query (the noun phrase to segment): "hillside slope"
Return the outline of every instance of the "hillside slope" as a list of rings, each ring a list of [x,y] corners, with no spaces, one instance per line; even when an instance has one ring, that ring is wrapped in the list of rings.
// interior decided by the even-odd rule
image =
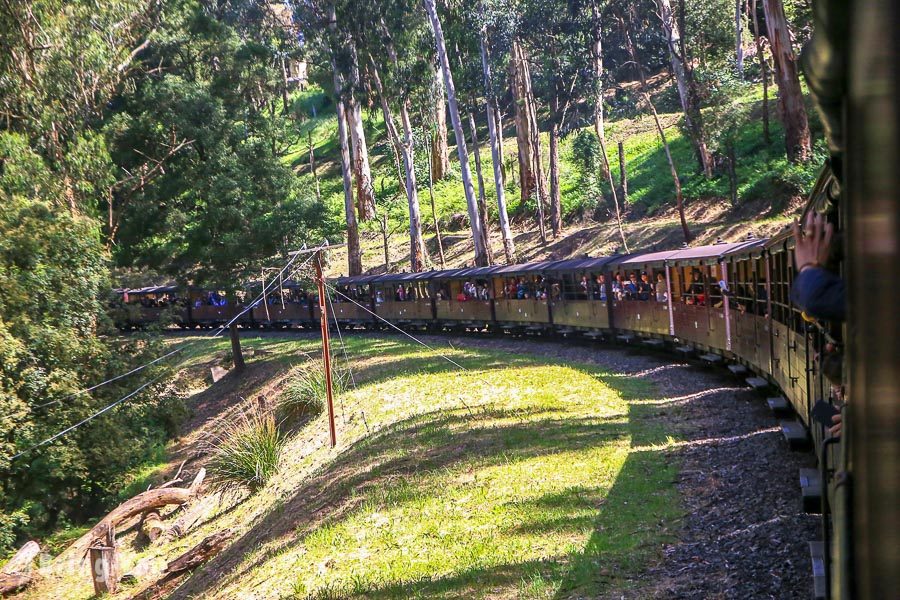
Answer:
[[[699,244],[722,238],[733,241],[750,233],[758,236],[771,234],[789,223],[813,183],[825,156],[819,141],[814,159],[803,165],[792,165],[784,156],[783,133],[777,121],[773,123],[771,141],[764,143],[761,120],[761,86],[751,86],[728,107],[712,107],[704,110],[712,124],[721,121],[721,111],[730,110],[746,115],[734,134],[738,204],[732,206],[727,168],[723,163],[710,180],[698,173],[690,146],[679,127],[682,117],[673,99],[673,89],[665,77],[655,79],[654,95],[683,187],[689,225]],[[574,141],[591,128],[584,126],[570,130],[561,143],[561,191],[565,228],[560,237],[543,245],[538,238],[534,203],[522,204],[519,193],[514,129],[506,129],[504,149],[505,190],[520,260],[562,258],[588,253],[597,254],[622,250],[605,181],[602,186],[603,198],[597,197],[596,174],[584,171]],[[674,191],[668,164],[651,117],[641,108],[612,105],[606,125],[608,159],[617,185],[620,177],[617,143],[622,141],[628,182],[625,226],[629,249],[679,246],[683,240],[674,210]],[[301,179],[313,189],[308,140],[312,141],[322,197],[328,203],[335,223],[343,221],[343,200],[336,146],[336,120],[326,95],[316,88],[309,88],[296,99],[294,110],[306,119],[300,126],[302,141],[288,158]],[[435,213],[431,212],[424,158],[418,162],[422,217],[431,266],[439,267],[438,247],[433,224],[436,217],[444,235],[446,267],[464,266],[472,260],[464,196],[455,155],[451,149],[451,176],[435,183]],[[380,111],[371,111],[366,123],[379,209],[389,215],[389,271],[408,269],[408,229],[405,198],[398,184],[393,154],[386,140]],[[372,221],[361,225],[364,269],[373,273],[385,270],[382,229]],[[485,146],[486,131],[480,131],[481,151],[492,230],[492,250],[498,262],[504,262],[496,220],[496,200],[492,182],[490,151]],[[346,271],[346,259],[332,260],[332,275]],[[818,140],[822,135],[812,110],[811,128]],[[720,133],[711,125],[711,137],[714,147]],[[547,159],[547,133],[541,135]],[[469,158],[474,173],[474,157]]]

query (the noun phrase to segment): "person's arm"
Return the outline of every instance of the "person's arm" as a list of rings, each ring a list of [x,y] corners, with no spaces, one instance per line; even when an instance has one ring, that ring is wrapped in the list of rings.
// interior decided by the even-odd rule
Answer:
[[[823,266],[827,261],[833,236],[833,225],[826,222],[824,216],[811,213],[807,216],[802,231],[798,222],[793,223],[793,231],[795,238],[794,258],[798,273],[794,280],[791,290],[791,300],[806,311],[809,315],[817,318],[842,321],[846,319],[846,290],[845,283],[841,277],[827,270]]]

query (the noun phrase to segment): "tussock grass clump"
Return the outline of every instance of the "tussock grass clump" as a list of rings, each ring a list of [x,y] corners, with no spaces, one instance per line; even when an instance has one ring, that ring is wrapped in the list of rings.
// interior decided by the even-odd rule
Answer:
[[[248,413],[243,413],[233,422],[227,424],[223,431],[216,434],[210,442],[212,454],[208,467],[213,488],[219,491],[231,492],[246,489],[253,493],[260,489],[277,471],[282,451],[287,441],[285,436],[280,432],[273,414],[260,408],[256,408]]]
[[[319,414],[324,410],[326,402],[326,378],[322,360],[313,360],[292,369],[278,399],[277,408],[280,418],[290,421],[294,421]],[[350,386],[350,378],[349,371],[333,364],[332,369],[332,383],[333,393],[336,397],[348,390]]]

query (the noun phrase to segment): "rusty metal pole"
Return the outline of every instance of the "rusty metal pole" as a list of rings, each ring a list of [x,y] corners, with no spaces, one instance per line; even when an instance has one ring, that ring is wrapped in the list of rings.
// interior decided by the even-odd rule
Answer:
[[[321,251],[317,251],[314,259],[319,299],[323,360],[326,379],[326,394],[331,448],[335,447],[337,442],[335,424],[333,400],[333,387],[330,350],[330,344],[325,283],[322,271],[321,258]]]

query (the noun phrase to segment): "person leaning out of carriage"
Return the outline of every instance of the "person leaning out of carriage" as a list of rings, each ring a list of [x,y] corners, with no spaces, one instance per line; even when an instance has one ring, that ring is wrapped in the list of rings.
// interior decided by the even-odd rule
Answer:
[[[805,315],[815,319],[834,321],[844,321],[846,317],[846,287],[844,279],[828,268],[834,232],[833,225],[827,222],[824,216],[809,212],[802,228],[797,221],[793,226],[793,232],[795,239],[794,259],[797,273],[791,291],[791,300],[804,311]],[[843,396],[839,379],[841,370],[839,363],[840,356],[832,345],[831,353],[826,345],[826,356],[818,358],[825,373],[838,389],[838,396]],[[842,415],[838,414],[833,419],[834,425],[830,430],[833,435],[840,435],[842,426]]]

